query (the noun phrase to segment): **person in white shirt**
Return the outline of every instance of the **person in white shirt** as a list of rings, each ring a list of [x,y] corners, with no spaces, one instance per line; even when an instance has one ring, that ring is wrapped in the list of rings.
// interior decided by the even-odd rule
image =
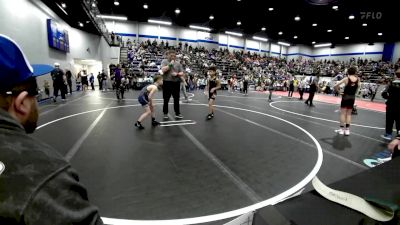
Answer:
[[[189,101],[186,88],[188,85],[186,81],[187,77],[187,74],[185,74],[179,78],[181,79],[180,88],[181,90],[185,99],[185,102],[188,103],[189,103]]]
[[[298,87],[298,89],[300,96],[299,100],[303,100],[303,96],[306,86],[305,78],[303,76],[299,82]]]

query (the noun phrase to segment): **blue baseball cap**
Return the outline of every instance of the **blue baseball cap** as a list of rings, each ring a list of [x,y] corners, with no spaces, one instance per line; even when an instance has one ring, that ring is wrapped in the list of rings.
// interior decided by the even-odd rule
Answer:
[[[54,69],[51,65],[37,64],[31,65],[27,59],[23,52],[17,43],[10,38],[4,35],[0,34],[0,90],[6,90],[13,87],[18,84],[23,82],[30,78],[50,73]]]

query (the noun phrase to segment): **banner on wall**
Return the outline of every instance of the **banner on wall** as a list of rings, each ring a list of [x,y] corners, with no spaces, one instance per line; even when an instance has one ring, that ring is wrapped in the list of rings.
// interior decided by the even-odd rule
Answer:
[[[216,35],[206,32],[198,31],[197,34],[197,39],[202,40],[217,41]]]
[[[392,61],[393,57],[394,50],[395,48],[395,43],[385,43],[384,46],[382,58],[383,61]]]

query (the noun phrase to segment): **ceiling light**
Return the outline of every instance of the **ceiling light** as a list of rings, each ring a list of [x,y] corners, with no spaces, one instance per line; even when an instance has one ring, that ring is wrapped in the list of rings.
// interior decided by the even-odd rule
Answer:
[[[296,21],[300,21],[301,18],[298,16],[297,16],[293,19]]]
[[[292,37],[295,39],[296,39],[299,37],[297,36]]]
[[[275,9],[271,7],[272,8],[267,9],[270,11],[273,11]]]
[[[267,42],[268,40],[269,39],[261,37],[255,36],[253,36],[253,39]]]
[[[278,42],[279,45],[290,46],[290,44],[288,43],[282,42]]]
[[[211,31],[211,29],[207,27],[192,25],[188,26],[193,29],[203,30],[207,31]]]
[[[119,6],[120,2],[119,4],[119,1],[115,0],[114,3],[114,5]]]
[[[278,34],[281,35],[284,33],[280,31]]]
[[[266,27],[262,27],[261,30],[264,31],[266,30]]]
[[[329,32],[329,33],[333,31],[330,29],[328,29],[327,32]]]
[[[354,15],[350,15],[349,18],[351,20],[355,18],[355,16]]]
[[[148,22],[151,23],[159,24],[166,25],[172,25],[172,22],[167,21],[155,20],[149,19]]]
[[[315,44],[317,42],[313,41],[312,44]]]
[[[90,23],[90,21],[86,21],[86,24]]]
[[[58,6],[60,10],[65,14],[68,15],[68,13],[64,10],[64,8],[57,3],[55,4]],[[65,4],[64,5],[65,5]],[[66,6],[65,7],[66,7]]]
[[[350,38],[347,36],[344,38],[347,40]]]
[[[328,47],[332,45],[332,43],[327,43],[323,44],[318,44],[314,45],[315,48],[322,47]]]
[[[382,36],[384,34],[382,33],[378,33],[379,36]]]
[[[118,16],[102,15],[97,15],[96,17],[105,19],[118,20],[127,20],[127,17],[122,16]]]
[[[241,36],[239,37],[244,36],[240,33],[233,32],[225,31],[226,34],[228,34],[236,36]]]
[[[367,25],[367,23],[363,23],[362,26],[366,27]]]
[[[242,0],[237,0],[239,2]]]
[[[180,14],[180,12],[181,12],[179,8],[178,7],[175,11],[176,14]]]
[[[312,26],[315,27],[317,26],[317,23],[313,23]]]
[[[238,21],[237,24],[239,27],[241,25],[241,21]]]
[[[81,22],[79,22],[79,26],[82,27],[85,25]]]
[[[148,5],[146,4],[144,4],[143,7],[144,9],[148,9]]]
[[[209,19],[212,20],[214,19],[214,16],[212,15],[210,15]]]
[[[338,10],[338,7],[339,6],[335,5],[331,7],[333,8],[331,9]]]
[[[96,7],[96,3],[94,1],[92,4],[92,7]]]
[[[61,3],[62,8],[66,8],[66,4],[65,3]]]

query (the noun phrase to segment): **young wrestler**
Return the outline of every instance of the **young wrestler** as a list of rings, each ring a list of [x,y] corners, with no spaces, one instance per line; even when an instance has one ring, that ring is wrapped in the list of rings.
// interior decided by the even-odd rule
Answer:
[[[360,86],[360,80],[357,75],[357,69],[354,67],[350,67],[348,70],[349,77],[345,78],[340,81],[335,85],[335,89],[338,90],[341,84],[345,84],[344,92],[343,92],[341,104],[340,128],[341,129],[335,131],[337,132],[337,133],[346,135],[346,136],[350,135],[350,130],[351,118],[352,112],[356,97],[356,95]]]
[[[221,88],[221,83],[219,79],[217,77],[216,68],[215,66],[211,66],[208,70],[210,77],[207,83],[207,87],[209,94],[208,92],[209,98],[209,113],[207,117],[208,120],[212,119],[214,116],[215,106],[214,106],[217,93],[217,90]]]
[[[159,122],[155,120],[155,109],[154,107],[155,105],[153,101],[153,97],[154,95],[163,84],[163,77],[159,75],[154,77],[154,83],[146,86],[142,89],[139,95],[138,100],[140,104],[144,107],[145,111],[139,118],[135,124],[135,126],[139,128],[140,129],[144,129],[143,125],[142,127],[142,122],[147,116],[151,115],[152,119],[152,126],[157,126],[161,124]]]

